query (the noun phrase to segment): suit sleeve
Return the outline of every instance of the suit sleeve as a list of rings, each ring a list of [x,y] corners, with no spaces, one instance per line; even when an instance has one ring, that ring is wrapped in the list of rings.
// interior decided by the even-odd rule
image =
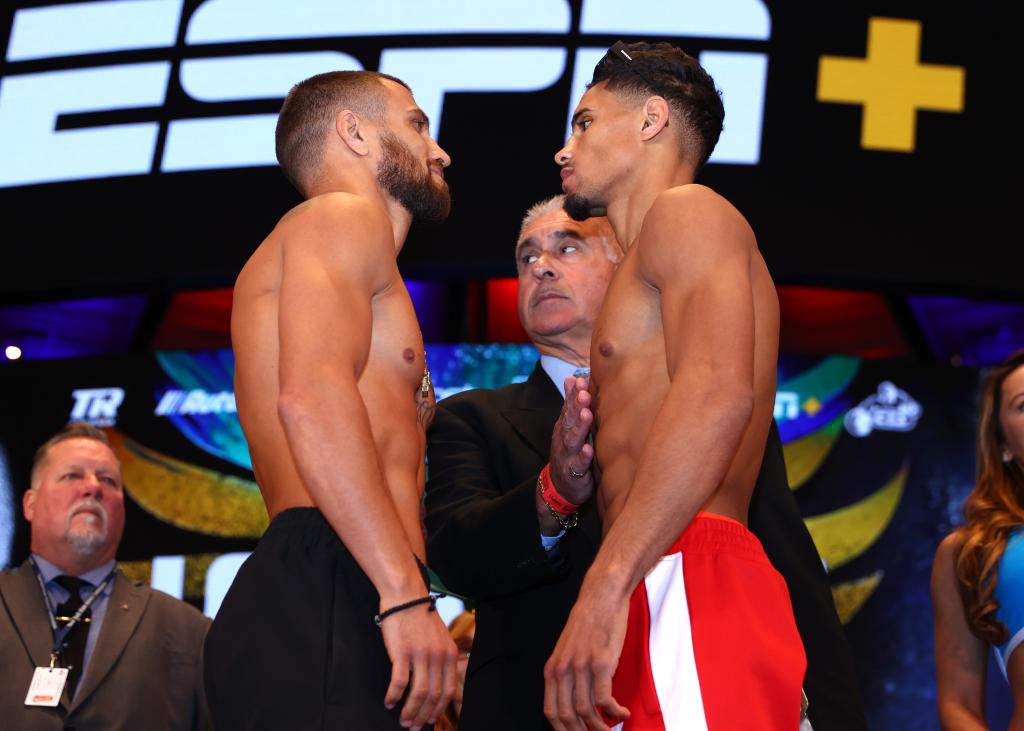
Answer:
[[[517,592],[565,573],[568,567],[567,551],[561,545],[549,552],[542,549],[535,500],[536,481],[543,464],[534,456],[535,468],[526,479],[504,488],[499,473],[505,466],[495,464],[493,434],[488,434],[479,413],[462,401],[454,404],[441,403],[428,436],[428,481],[426,492],[427,553],[430,565],[449,589],[470,599],[479,600]]]

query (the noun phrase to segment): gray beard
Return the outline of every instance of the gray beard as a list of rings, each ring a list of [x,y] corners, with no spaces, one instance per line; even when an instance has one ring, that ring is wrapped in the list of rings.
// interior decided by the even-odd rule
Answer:
[[[86,503],[91,507],[95,507],[100,514],[100,522],[98,527],[92,527],[85,529],[71,527],[71,517],[69,517],[64,537],[66,541],[75,553],[81,556],[89,556],[106,543],[108,534],[108,521],[106,513],[102,506],[97,503]],[[81,502],[76,508],[82,506]]]
[[[106,530],[104,526],[100,532],[91,531],[87,534],[69,531],[65,536],[67,542],[75,553],[81,556],[87,556],[92,554],[106,542]]]

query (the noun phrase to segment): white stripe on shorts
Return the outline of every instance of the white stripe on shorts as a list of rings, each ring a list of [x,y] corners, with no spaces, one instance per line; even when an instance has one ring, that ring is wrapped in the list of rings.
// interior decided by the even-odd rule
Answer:
[[[708,731],[694,655],[690,621],[683,572],[683,557],[681,553],[675,553],[660,559],[647,575],[645,581],[650,622],[649,655],[654,681],[666,731]],[[619,724],[611,731],[621,731],[624,724]]]
[[[675,553],[660,559],[645,578],[651,625],[649,651],[655,686],[667,731],[707,731],[707,727],[694,654],[690,620],[684,580],[683,554]]]

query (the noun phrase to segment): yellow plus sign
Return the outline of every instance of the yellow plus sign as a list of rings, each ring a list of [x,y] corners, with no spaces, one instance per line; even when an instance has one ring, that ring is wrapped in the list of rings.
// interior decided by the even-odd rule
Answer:
[[[961,113],[963,107],[965,72],[963,67],[919,63],[921,25],[920,21],[880,18],[870,18],[866,59],[826,56],[820,58],[817,95],[818,101],[864,105],[860,146],[866,149],[914,152],[916,113],[918,109]]]
[[[812,417],[817,415],[822,409],[822,405],[816,398],[812,396],[803,403],[803,408],[806,413]]]

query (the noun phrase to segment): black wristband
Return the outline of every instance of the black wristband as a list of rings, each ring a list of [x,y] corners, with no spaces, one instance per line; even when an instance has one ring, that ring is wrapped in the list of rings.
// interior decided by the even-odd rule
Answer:
[[[385,618],[394,614],[414,607],[423,604],[430,603],[429,611],[436,611],[436,601],[447,596],[444,592],[435,594],[430,594],[390,608],[374,616],[374,622],[379,628]]]

